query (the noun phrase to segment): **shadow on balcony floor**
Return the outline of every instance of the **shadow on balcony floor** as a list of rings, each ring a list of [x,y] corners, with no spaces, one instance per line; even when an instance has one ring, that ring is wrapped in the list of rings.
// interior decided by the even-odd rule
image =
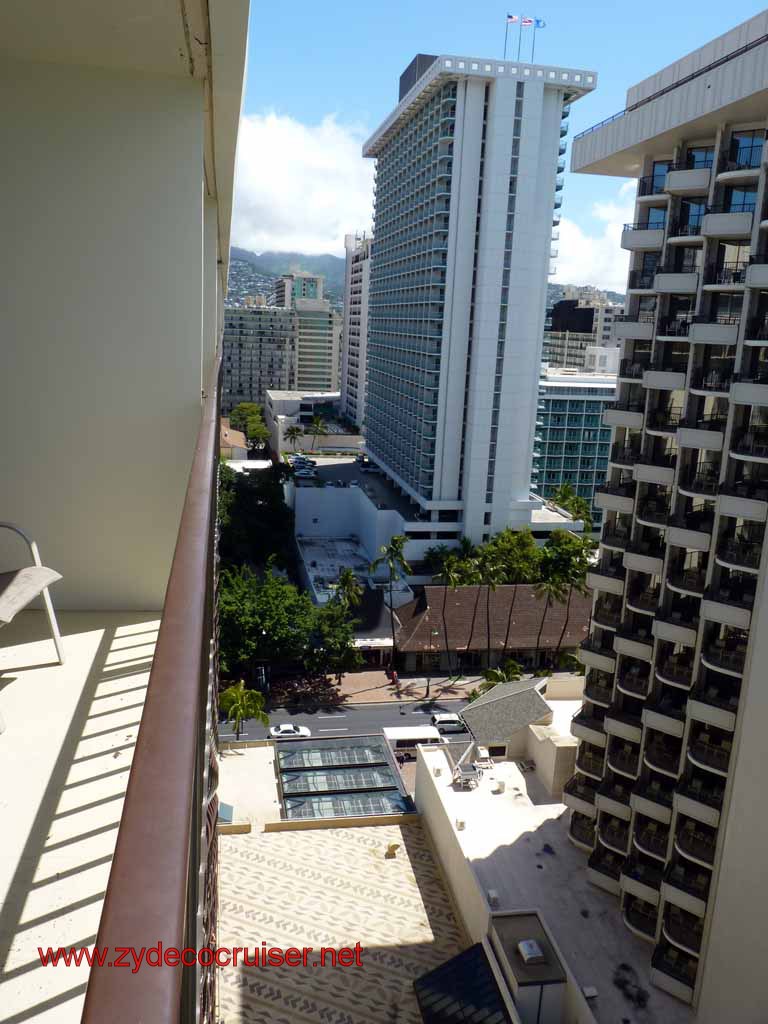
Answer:
[[[158,613],[72,612],[59,614],[66,655],[64,667],[52,663],[53,649],[41,612],[23,612],[0,635],[0,710],[6,728],[0,735],[0,776],[4,780],[0,804],[0,1000],[4,1024],[74,1022],[80,1019],[88,974],[87,966],[41,967],[37,947],[86,946],[95,941],[159,625]]]

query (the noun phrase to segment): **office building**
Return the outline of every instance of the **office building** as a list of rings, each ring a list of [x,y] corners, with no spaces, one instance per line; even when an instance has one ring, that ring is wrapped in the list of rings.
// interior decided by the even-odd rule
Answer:
[[[341,379],[342,413],[358,427],[363,426],[365,419],[365,394],[367,375],[367,345],[371,242],[370,237],[349,234],[345,236],[346,261],[341,358]]]
[[[304,272],[295,272],[284,275],[275,282],[275,302],[277,306],[289,307],[293,305],[295,298],[323,300],[324,279],[322,275],[315,275]]]
[[[374,237],[370,280],[366,428],[367,450],[392,481],[430,518],[454,516],[464,535],[477,542],[507,526],[530,524],[541,502],[530,495],[533,438],[553,222],[559,207],[568,104],[595,88],[594,72],[462,57],[421,55],[420,77],[405,75],[399,103],[363,147],[363,155],[377,159]]]
[[[223,414],[228,415],[241,401],[263,404],[267,389],[291,390],[296,384],[299,321],[296,310],[255,304],[238,309],[226,309],[224,319],[221,402]]]
[[[538,493],[545,498],[550,498],[560,486],[567,483],[592,506],[593,526],[598,527],[602,520],[602,509],[594,505],[595,487],[605,479],[610,445],[610,428],[603,425],[603,412],[607,404],[615,400],[617,377],[604,373],[589,373],[544,367],[539,384],[539,405],[537,431],[534,447],[534,462]]]
[[[219,443],[218,370],[230,248],[230,224],[249,12],[247,0],[179,4],[174,0],[35,1],[0,5],[2,119],[0,149],[11,155],[0,200],[5,272],[2,276],[0,406],[3,490],[1,519],[16,522],[38,542],[43,559],[61,575],[51,594],[63,636],[64,664],[58,664],[42,610],[25,609],[0,630],[2,802],[0,852],[0,1012],[6,1021],[169,1024],[185,1020],[211,1024],[217,1017],[217,967],[143,964],[127,971],[96,963],[42,966],[37,947],[74,947],[76,958],[94,947],[201,948],[217,945],[217,671],[214,657],[216,484]],[[16,536],[13,546],[0,539],[0,571],[30,565],[30,554]]]
[[[764,986],[768,815],[764,814],[765,732],[768,716],[768,615],[765,525],[768,514],[768,287],[765,131],[768,114],[768,12],[762,13],[628,90],[625,112],[574,141],[572,164],[577,172],[638,178],[633,222],[623,232],[621,245],[631,253],[626,311],[614,328],[623,344],[617,401],[604,417],[614,430],[608,478],[596,496],[605,513],[599,560],[587,577],[595,592],[592,632],[580,655],[587,668],[584,706],[571,727],[580,741],[576,773],[567,790],[573,840],[588,850],[587,872],[594,883],[616,894],[626,926],[647,939],[652,982],[695,1006],[700,1024],[729,1020],[757,1024],[768,1017]]]
[[[295,298],[294,303],[298,331],[297,352],[296,388],[300,390],[321,391],[338,391],[341,332],[341,316],[331,308],[327,299]]]

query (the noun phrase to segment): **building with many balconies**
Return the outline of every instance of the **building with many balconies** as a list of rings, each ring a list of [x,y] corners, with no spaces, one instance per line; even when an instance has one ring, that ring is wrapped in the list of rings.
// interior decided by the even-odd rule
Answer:
[[[291,390],[296,386],[298,335],[298,318],[295,310],[277,306],[253,305],[245,308],[226,309],[224,319],[221,404],[223,413],[228,414],[241,402],[263,403],[268,389]]]
[[[533,439],[553,223],[559,222],[568,104],[595,88],[596,74],[588,71],[467,57],[419,55],[402,80],[400,102],[364,146],[364,156],[377,158],[375,225],[370,278],[366,442],[368,452],[396,486],[434,523],[452,518],[463,535],[478,543],[507,526],[534,524],[542,502],[530,494]]]
[[[365,395],[367,379],[367,349],[371,238],[364,235],[345,235],[346,257],[340,375],[341,407],[343,414],[358,427],[362,427],[365,420]]]
[[[768,817],[763,812],[763,782],[768,701],[763,668],[768,658],[768,612],[765,528],[768,512],[768,225],[765,131],[768,114],[768,12],[764,12],[629,90],[626,111],[575,139],[572,166],[577,172],[638,177],[634,220],[624,230],[621,245],[631,252],[626,311],[614,328],[623,345],[617,400],[604,416],[614,435],[607,478],[595,497],[604,512],[600,554],[587,579],[594,592],[593,629],[580,654],[586,669],[585,701],[571,728],[580,741],[575,775],[566,792],[573,841],[588,851],[587,873],[595,884],[617,895],[626,927],[648,941],[652,982],[697,1008],[697,1020],[708,1024],[727,1019],[756,1024],[768,1016],[764,986],[765,852],[768,847]]]

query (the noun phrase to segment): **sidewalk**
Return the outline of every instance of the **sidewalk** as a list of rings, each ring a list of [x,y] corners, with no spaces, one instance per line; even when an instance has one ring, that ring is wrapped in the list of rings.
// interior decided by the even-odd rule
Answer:
[[[350,704],[392,702],[425,699],[427,691],[427,679],[423,676],[399,676],[397,690],[382,668],[343,674],[338,691],[343,703]],[[469,692],[482,681],[482,676],[462,677],[458,680],[442,675],[429,676],[429,699],[466,698]]]

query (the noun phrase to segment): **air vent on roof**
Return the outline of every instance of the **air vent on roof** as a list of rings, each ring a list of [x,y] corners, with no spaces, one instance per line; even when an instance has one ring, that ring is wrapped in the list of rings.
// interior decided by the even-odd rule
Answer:
[[[542,949],[538,942],[532,939],[518,941],[517,948],[518,952],[524,964],[529,965],[541,964],[546,963],[546,958]]]

